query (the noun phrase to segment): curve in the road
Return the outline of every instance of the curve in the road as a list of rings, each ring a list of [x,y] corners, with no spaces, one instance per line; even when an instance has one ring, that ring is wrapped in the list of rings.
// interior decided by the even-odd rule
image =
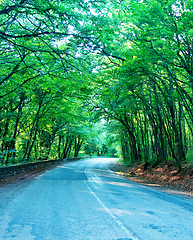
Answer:
[[[181,198],[173,195],[158,191],[149,187],[134,183],[115,174],[108,169],[108,163],[116,160],[108,158],[93,158],[85,160],[66,164],[44,173],[32,181],[15,185],[13,184],[6,187],[0,188],[0,240],[109,240],[193,240],[193,234],[192,227],[193,219],[193,201]]]

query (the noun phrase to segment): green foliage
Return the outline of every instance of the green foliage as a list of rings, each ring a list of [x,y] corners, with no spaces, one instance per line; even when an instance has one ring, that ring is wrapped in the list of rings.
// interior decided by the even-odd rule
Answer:
[[[65,2],[60,1],[22,1],[18,3],[15,1],[1,1],[0,6],[0,36],[1,40],[0,61],[0,108],[1,112],[0,125],[1,164],[8,164],[27,160],[68,157],[77,155],[80,149],[83,139],[87,137],[88,133],[86,129],[86,125],[89,113],[83,110],[83,102],[88,99],[89,100],[92,93],[92,84],[94,64],[90,64],[94,59],[91,54],[101,50],[103,30],[106,33],[110,27],[100,27],[107,20],[110,24],[111,19],[105,15],[106,1],[100,1],[96,3],[91,1],[69,1]],[[97,32],[95,26],[99,27]],[[104,12],[100,11],[104,8]]]
[[[126,164],[140,162],[147,162],[154,165],[173,159],[180,168],[182,163],[190,158],[193,141],[193,61],[192,30],[193,26],[192,1],[156,0],[132,1],[128,0],[118,1],[103,0],[99,1],[50,1],[13,1],[0,1],[0,8],[0,122],[0,156],[2,164],[8,164],[41,159],[74,157],[79,154],[121,156]]]
[[[193,164],[193,149],[191,149],[193,148],[189,149],[186,156],[187,162],[189,164]]]
[[[117,147],[115,142],[117,142],[114,138],[114,136],[110,134],[109,133],[109,128],[107,124],[104,120],[99,120],[98,122],[90,125],[90,128],[89,135],[84,143],[84,147],[83,147],[85,154],[89,155],[100,156],[108,156],[113,157],[117,156]]]
[[[120,7],[119,15],[121,23],[119,41],[123,44],[116,49],[125,61],[99,75],[98,82],[100,89],[97,93],[94,104],[97,112],[103,112],[107,119],[113,119],[117,121],[121,124],[119,133],[122,150],[122,157],[126,163],[133,162],[147,162],[150,164],[155,165],[173,158],[180,169],[182,163],[186,161],[186,152],[192,146],[193,106],[192,98],[193,94],[192,87],[192,81],[193,71],[192,67],[193,55],[191,31],[192,27],[192,15],[190,14],[192,7],[189,0],[185,5],[183,2],[167,1],[150,1],[123,1]]]

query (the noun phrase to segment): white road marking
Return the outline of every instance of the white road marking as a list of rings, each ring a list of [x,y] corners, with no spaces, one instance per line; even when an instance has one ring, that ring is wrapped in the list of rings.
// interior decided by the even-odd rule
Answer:
[[[88,185],[86,181],[84,181],[85,184],[89,190],[96,199],[104,209],[116,222],[125,232],[128,235],[126,236],[132,239],[130,240],[139,240],[139,238],[138,238],[131,233],[123,224],[117,217],[113,214],[97,196]]]

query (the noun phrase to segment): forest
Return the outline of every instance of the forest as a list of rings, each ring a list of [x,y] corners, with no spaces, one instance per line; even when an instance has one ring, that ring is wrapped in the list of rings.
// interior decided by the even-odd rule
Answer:
[[[171,161],[180,169],[184,163],[193,163],[193,0],[187,0],[57,0],[0,0],[0,39],[1,43],[0,54],[0,165],[9,165],[51,159],[62,159],[80,156],[103,155],[121,158],[124,164],[144,163],[154,166]]]

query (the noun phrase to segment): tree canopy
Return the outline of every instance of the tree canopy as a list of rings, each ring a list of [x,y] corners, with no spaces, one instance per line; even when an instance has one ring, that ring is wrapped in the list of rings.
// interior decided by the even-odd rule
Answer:
[[[83,154],[108,154],[112,156],[119,155],[126,164],[144,162],[153,165],[173,160],[179,168],[192,156],[193,138],[193,10],[192,0],[181,1],[169,0],[145,0],[141,1],[125,0],[78,1],[80,0],[33,1],[29,0],[11,1],[1,0],[0,5],[0,39],[1,43],[0,56],[0,155],[2,164],[9,164],[27,161],[73,157]]]

